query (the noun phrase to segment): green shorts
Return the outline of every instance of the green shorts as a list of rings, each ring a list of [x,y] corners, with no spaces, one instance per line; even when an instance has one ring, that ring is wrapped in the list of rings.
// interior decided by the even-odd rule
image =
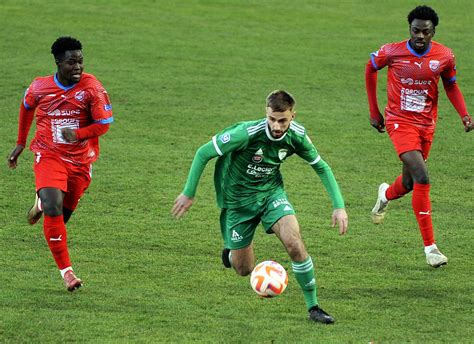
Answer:
[[[280,190],[267,196],[263,201],[251,204],[240,208],[230,209],[221,209],[220,221],[221,231],[224,241],[225,248],[234,249],[239,249],[249,246],[252,242],[256,227],[261,222],[267,234],[273,233],[272,226],[283,216],[296,214],[288,199],[285,191]]]

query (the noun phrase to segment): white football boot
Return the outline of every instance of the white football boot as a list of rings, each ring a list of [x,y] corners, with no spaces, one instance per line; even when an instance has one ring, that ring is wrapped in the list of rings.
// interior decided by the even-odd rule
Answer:
[[[31,207],[27,214],[27,220],[30,225],[37,223],[42,216],[43,212],[41,204],[41,200],[37,194],[36,193],[36,197],[34,205]]]
[[[443,265],[446,265],[448,261],[448,258],[440,252],[438,248],[435,246],[429,250],[425,250],[425,252],[427,264],[435,268],[439,267]]]
[[[385,214],[389,201],[385,198],[385,193],[389,186],[390,185],[386,183],[382,183],[379,187],[378,192],[378,197],[374,207],[371,212],[372,216],[372,220],[374,224],[378,224],[382,223],[384,218]]]

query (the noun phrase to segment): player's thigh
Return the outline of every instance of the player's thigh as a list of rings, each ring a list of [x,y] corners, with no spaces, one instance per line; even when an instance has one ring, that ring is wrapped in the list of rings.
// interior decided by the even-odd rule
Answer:
[[[430,152],[434,136],[434,132],[435,132],[434,128],[427,128],[423,129],[420,129],[421,136],[422,140],[421,144],[422,146],[422,154],[425,161],[427,160]]]
[[[300,228],[296,216],[294,215],[285,215],[278,220],[272,227],[274,233],[275,233],[282,243],[293,261],[304,261],[307,257],[307,253],[305,247],[304,242],[301,236]]]
[[[293,206],[290,203],[286,194],[282,189],[272,195],[272,197],[268,198],[265,211],[262,217],[262,223],[267,233],[275,233],[282,243],[290,256],[293,260],[298,261],[306,258],[306,252]]]
[[[295,215],[295,211],[292,205],[289,201],[285,190],[279,189],[270,196],[267,199],[264,205],[264,211],[261,220],[263,226],[267,234],[272,234],[273,232],[273,225],[283,217],[289,215]]]
[[[238,250],[250,246],[254,236],[255,230],[260,221],[260,218],[257,209],[250,207],[244,207],[246,208],[230,209],[222,209],[221,211],[220,220],[221,232],[224,242],[224,247],[233,250]]]
[[[423,151],[423,147],[422,143],[423,139],[418,128],[409,124],[392,122],[387,122],[386,127],[388,134],[395,149],[399,157],[404,153],[411,151]]]
[[[91,165],[83,165],[79,166],[71,165],[68,170],[68,177],[67,192],[64,198],[63,206],[73,212],[76,208],[80,199],[89,186],[91,181]]]
[[[33,168],[35,176],[36,192],[43,188],[54,188],[62,190],[63,192],[67,192],[68,173],[66,163],[59,158],[51,154],[47,154],[36,152],[35,157]]]

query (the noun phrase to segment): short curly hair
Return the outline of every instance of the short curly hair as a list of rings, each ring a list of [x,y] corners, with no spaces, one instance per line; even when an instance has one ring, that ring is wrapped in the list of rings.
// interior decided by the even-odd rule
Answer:
[[[426,20],[430,20],[433,24],[434,28],[435,27],[437,26],[439,22],[439,18],[437,14],[431,7],[424,5],[422,6],[418,6],[409,13],[407,17],[409,25],[410,23],[410,26],[414,19]]]
[[[55,58],[56,59],[61,59],[64,55],[66,51],[77,50],[82,50],[82,45],[80,41],[72,37],[68,36],[62,36],[64,37],[60,37],[52,44],[51,48],[51,52]]]
[[[283,90],[275,90],[268,95],[266,99],[266,106],[271,108],[274,112],[284,112],[289,109],[293,109],[295,105],[295,100],[293,96],[289,93]]]

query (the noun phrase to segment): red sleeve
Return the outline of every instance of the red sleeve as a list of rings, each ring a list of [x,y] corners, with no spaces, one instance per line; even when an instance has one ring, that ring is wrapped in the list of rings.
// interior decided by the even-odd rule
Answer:
[[[463,95],[456,82],[451,82],[448,80],[443,79],[443,85],[449,100],[453,105],[461,118],[462,119],[465,115],[469,116]]]
[[[90,125],[76,130],[76,136],[78,140],[82,140],[87,139],[98,137],[104,134],[108,131],[110,125],[108,124],[103,124],[99,122],[97,122]]]
[[[112,106],[107,92],[98,81],[91,90],[92,96],[90,107],[91,112],[94,122],[100,122],[103,124],[111,123],[113,120]]]
[[[17,144],[25,146],[28,135],[34,116],[34,112],[35,112],[34,108],[32,109],[27,109],[24,105],[23,100],[20,106],[19,118],[18,133]]]
[[[371,60],[369,60],[366,66],[365,75],[366,85],[366,89],[368,100],[370,113],[370,117],[374,119],[379,119],[380,112],[378,107],[377,96],[377,69],[375,69]]]

